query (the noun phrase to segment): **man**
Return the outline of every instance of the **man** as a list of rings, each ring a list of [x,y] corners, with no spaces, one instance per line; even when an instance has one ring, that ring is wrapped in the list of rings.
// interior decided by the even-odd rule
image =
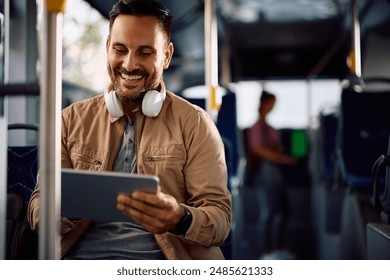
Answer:
[[[165,7],[152,0],[119,0],[110,13],[110,29],[106,45],[108,62],[107,67],[111,82],[110,93],[75,103],[62,111],[62,167],[102,171],[106,170],[159,175],[160,184],[157,194],[138,191],[130,195],[118,195],[117,208],[137,222],[119,223],[102,223],[98,221],[72,221],[63,217],[61,226],[62,240],[62,251],[64,259],[223,259],[219,247],[228,235],[231,225],[231,198],[227,188],[227,174],[222,141],[214,123],[204,111],[166,90],[162,78],[164,69],[168,68],[174,49],[170,41],[171,27],[171,17]],[[29,222],[35,230],[39,219],[39,188],[38,183],[29,204]]]

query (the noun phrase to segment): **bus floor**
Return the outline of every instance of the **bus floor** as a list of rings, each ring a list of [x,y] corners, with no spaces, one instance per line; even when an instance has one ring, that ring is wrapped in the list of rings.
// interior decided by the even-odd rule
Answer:
[[[284,235],[284,246],[276,251],[271,252],[262,256],[262,243],[264,239],[261,233],[259,220],[260,210],[258,199],[259,190],[255,188],[250,188],[245,186],[232,191],[233,197],[233,214],[232,243],[233,259],[241,260],[268,259],[316,259],[316,247],[314,237],[315,235],[311,220],[311,195],[309,186],[301,187],[289,187],[288,192],[289,210],[286,227]]]

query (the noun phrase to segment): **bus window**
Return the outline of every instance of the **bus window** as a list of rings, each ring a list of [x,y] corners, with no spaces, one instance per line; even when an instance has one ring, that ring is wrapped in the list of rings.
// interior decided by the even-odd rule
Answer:
[[[100,93],[108,84],[108,77],[106,67],[106,57],[105,44],[108,33],[108,19],[104,18],[98,11],[94,9],[86,2],[82,0],[69,0],[67,4],[67,8],[64,14],[63,27],[63,80],[70,84],[78,86],[85,89],[84,91],[75,93],[75,86],[68,90],[70,94],[73,91],[75,101],[89,95],[87,88]],[[68,94],[66,86],[64,89],[64,95]]]
[[[242,81],[232,85],[237,96],[237,126],[242,129],[252,126],[258,117],[258,110],[260,94],[263,89],[271,92],[276,95],[278,100],[273,111],[269,114],[269,121],[272,126],[276,128],[293,128],[300,129],[307,128],[312,125],[311,121],[314,120],[314,125],[317,125],[316,118],[323,109],[327,107],[340,104],[341,86],[340,81],[333,79],[327,80],[317,80],[309,82],[305,80],[285,80],[263,81]]]

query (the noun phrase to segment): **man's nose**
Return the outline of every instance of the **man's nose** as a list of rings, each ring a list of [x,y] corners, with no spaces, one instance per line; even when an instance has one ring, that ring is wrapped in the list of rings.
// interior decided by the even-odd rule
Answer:
[[[138,68],[138,63],[135,55],[134,52],[128,52],[128,53],[124,58],[122,65],[126,70],[127,71],[129,72],[133,70]]]

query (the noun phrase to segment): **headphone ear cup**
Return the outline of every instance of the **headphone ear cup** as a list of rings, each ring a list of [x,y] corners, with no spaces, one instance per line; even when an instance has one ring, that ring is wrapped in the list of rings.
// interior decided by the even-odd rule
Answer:
[[[115,92],[116,91],[112,91],[110,92],[106,92],[104,95],[105,103],[108,111],[111,117],[118,118],[124,115],[123,110],[123,109],[120,101]]]
[[[164,99],[165,96],[160,92],[155,90],[149,90],[145,95],[142,102],[142,110],[143,114],[149,117],[156,117],[160,113]]]

